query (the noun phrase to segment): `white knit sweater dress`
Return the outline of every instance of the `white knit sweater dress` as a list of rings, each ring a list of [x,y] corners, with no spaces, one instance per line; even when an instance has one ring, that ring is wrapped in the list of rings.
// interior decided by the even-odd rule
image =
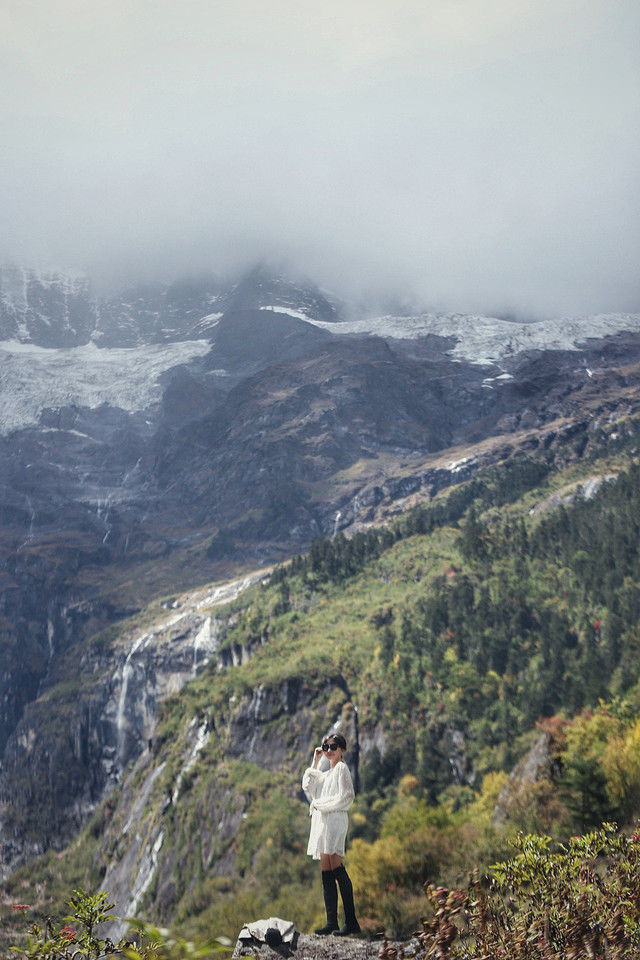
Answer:
[[[337,854],[344,857],[345,849],[345,841],[348,825],[348,816],[346,812],[353,803],[355,795],[351,775],[345,762],[341,760],[332,768],[324,772],[312,767],[307,768],[303,776],[302,788],[312,798],[310,804],[311,826],[307,853],[315,859],[320,859],[320,854]]]

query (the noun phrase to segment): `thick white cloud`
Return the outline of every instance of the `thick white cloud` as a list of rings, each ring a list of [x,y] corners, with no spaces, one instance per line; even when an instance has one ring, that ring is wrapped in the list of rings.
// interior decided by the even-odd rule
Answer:
[[[285,258],[340,292],[395,290],[441,307],[562,313],[639,308],[640,70],[636,53],[640,8],[635,0],[506,0],[495,5],[478,0],[344,0],[93,0],[57,0],[53,3],[5,0],[0,10],[0,94],[3,148],[0,154],[0,201],[5,217],[0,258],[83,268],[106,277],[176,274],[193,268],[229,269],[260,257]]]

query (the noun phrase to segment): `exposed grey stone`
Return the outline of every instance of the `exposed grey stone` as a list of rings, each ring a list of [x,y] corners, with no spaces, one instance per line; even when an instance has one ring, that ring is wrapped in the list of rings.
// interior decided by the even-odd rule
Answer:
[[[512,771],[505,785],[498,796],[493,815],[493,822],[496,827],[502,825],[508,817],[512,799],[524,793],[543,777],[548,777],[551,771],[550,734],[543,733]]]
[[[381,942],[352,937],[322,936],[300,933],[294,949],[285,948],[274,950],[266,944],[257,942],[238,940],[232,958],[249,957],[256,957],[262,960],[281,960],[288,957],[295,957],[301,960],[377,960]]]

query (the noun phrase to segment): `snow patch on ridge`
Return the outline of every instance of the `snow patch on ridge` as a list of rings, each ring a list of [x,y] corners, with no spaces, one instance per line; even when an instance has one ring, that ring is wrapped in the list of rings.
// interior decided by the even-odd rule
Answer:
[[[268,306],[259,306],[260,311],[268,311],[287,315],[310,323],[319,326],[332,328],[336,325],[331,322],[315,320],[306,313],[283,306],[276,306],[268,305]]]
[[[475,315],[448,314],[444,315],[424,314],[417,316],[386,316],[336,323],[320,321],[298,314],[301,318],[336,335],[354,334],[399,339],[419,339],[430,335],[456,339],[456,344],[447,352],[452,359],[483,365],[490,365],[507,359],[525,351],[542,350],[576,350],[590,339],[599,339],[625,331],[640,333],[640,314],[601,314],[580,318],[562,318],[530,322],[521,322]]]
[[[44,407],[60,407],[74,404],[94,408],[105,403],[131,412],[145,409],[161,399],[162,387],[159,381],[160,375],[175,366],[189,361],[208,352],[211,344],[206,339],[132,348],[98,348],[94,344],[64,349],[53,349],[12,341],[0,341],[0,434],[36,424]]]

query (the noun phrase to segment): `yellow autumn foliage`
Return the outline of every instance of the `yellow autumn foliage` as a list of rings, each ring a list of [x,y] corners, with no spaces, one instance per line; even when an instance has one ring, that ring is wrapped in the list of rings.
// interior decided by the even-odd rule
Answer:
[[[619,805],[624,819],[628,819],[640,812],[640,718],[622,735],[612,737],[607,744],[602,757],[602,764],[607,780],[607,787],[612,799]]]

